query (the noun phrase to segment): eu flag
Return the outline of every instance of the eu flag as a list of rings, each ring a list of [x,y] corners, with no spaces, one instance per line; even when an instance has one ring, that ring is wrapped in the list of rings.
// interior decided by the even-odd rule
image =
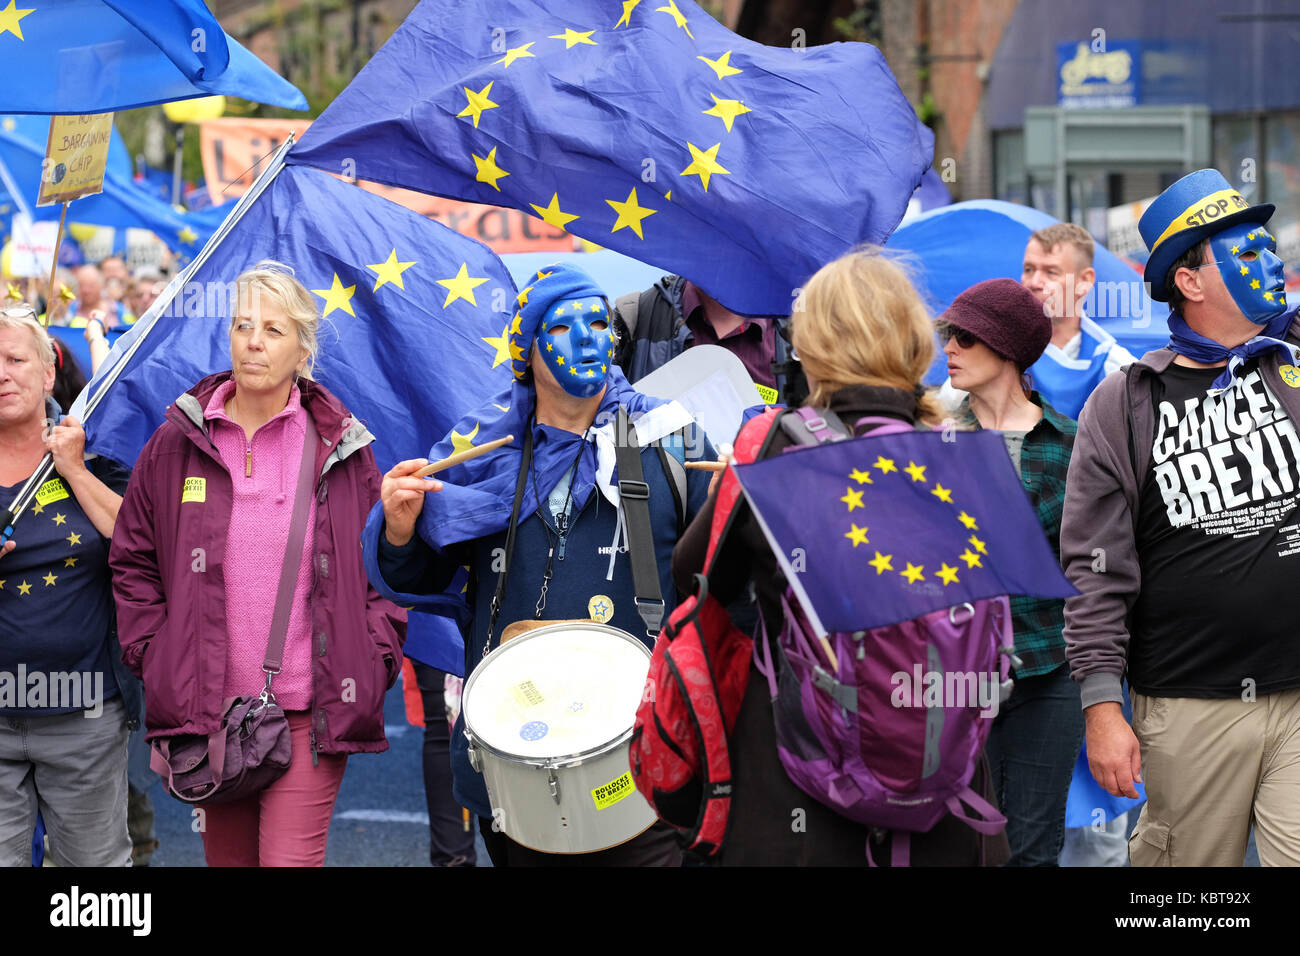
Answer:
[[[74,114],[112,111],[214,94],[226,94],[291,109],[306,110],[309,106],[300,92],[222,30],[201,0],[50,0],[10,2],[0,12],[0,86],[4,91],[4,110],[19,113]]]
[[[786,315],[801,284],[817,269],[861,241],[882,242],[897,224],[933,153],[933,135],[919,122],[878,50],[864,43],[839,43],[808,49],[771,48],[734,35],[689,0],[424,0],[306,134],[288,161],[444,196],[518,208],[559,228],[689,278],[732,310],[751,315]]]
[[[162,314],[145,317],[120,339],[105,367],[91,384],[92,390],[137,338],[145,338],[130,363],[86,424],[89,449],[119,461],[132,462],[162,420],[165,407],[204,376],[230,367],[228,332],[235,277],[265,258],[293,267],[297,278],[315,295],[322,314],[316,375],[377,437],[374,449],[381,471],[406,458],[419,457],[446,434],[464,411],[508,387],[511,378],[505,331],[516,291],[506,268],[490,249],[410,210],[316,170],[286,166],[240,220]]]
[[[852,631],[890,624],[977,599],[1003,594],[1064,598],[1077,593],[1066,580],[1012,466],[1001,436],[993,432],[915,432],[849,440],[789,452],[779,457],[736,467],[737,477],[784,572],[819,631]]]

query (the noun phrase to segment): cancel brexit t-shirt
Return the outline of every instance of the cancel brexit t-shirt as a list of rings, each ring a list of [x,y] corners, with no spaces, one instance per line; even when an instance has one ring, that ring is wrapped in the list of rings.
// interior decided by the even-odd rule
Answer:
[[[1300,686],[1300,636],[1292,606],[1300,567],[1300,442],[1296,428],[1252,361],[1245,365],[1228,390],[1212,396],[1206,392],[1222,368],[1196,369],[1172,364],[1154,381],[1153,400],[1157,415],[1152,464],[1142,487],[1137,542],[1142,575],[1129,652],[1129,681],[1138,692],[1152,696],[1220,698],[1267,694]]]

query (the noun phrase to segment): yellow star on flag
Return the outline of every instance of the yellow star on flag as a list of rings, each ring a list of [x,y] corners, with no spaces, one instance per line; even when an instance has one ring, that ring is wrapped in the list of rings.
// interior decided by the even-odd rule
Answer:
[[[714,105],[710,108],[702,111],[706,115],[716,116],[724,122],[727,131],[730,132],[736,116],[753,111],[740,101],[733,99],[722,99],[711,93],[710,94],[714,101]]]
[[[979,556],[971,552],[968,547],[959,557],[967,562],[967,567],[982,567],[981,560]]]
[[[499,337],[482,337],[482,340],[494,349],[492,369],[512,359],[508,347],[510,338],[508,329],[504,329]]]
[[[917,566],[908,561],[906,569],[900,572],[900,575],[907,578],[909,584],[917,583],[915,582],[924,579],[923,572],[923,566]]]
[[[963,510],[958,516],[958,519],[964,524],[967,529],[974,530],[978,530],[978,526],[976,520]]]
[[[488,281],[487,277],[469,277],[467,269],[467,263],[463,262],[457,274],[452,278],[435,280],[440,284],[446,287],[449,291],[443,305],[444,309],[459,298],[467,301],[473,306],[477,306],[473,290],[478,286]]]
[[[874,466],[880,470],[884,474],[897,471],[895,463],[892,459],[888,459],[878,456]]]
[[[622,15],[615,25],[615,29],[625,25],[630,26],[630,17],[631,13],[642,0],[623,0],[622,4],[623,10]]]
[[[874,484],[868,471],[863,471],[856,468],[850,473],[850,478],[856,481],[860,484]]]
[[[859,528],[855,523],[851,523],[851,530],[843,535],[852,541],[854,549],[860,544],[869,543],[867,536],[867,532],[869,529],[865,527]]]
[[[356,288],[355,284],[347,287],[343,287],[337,273],[333,273],[332,286],[328,289],[313,289],[312,292],[325,300],[325,305],[322,317],[328,317],[333,310],[340,309],[355,317],[355,313],[350,303]]]
[[[372,291],[377,291],[386,283],[391,282],[399,288],[404,290],[402,275],[404,271],[414,265],[416,261],[404,262],[398,262],[394,247],[385,263],[368,264],[367,268],[375,272],[377,279]]]
[[[986,546],[984,542],[973,534],[968,540],[973,547],[981,554],[986,554],[987,552]]]
[[[925,466],[919,466],[909,460],[909,465],[903,470],[909,474],[914,482],[925,482]]]
[[[936,481],[935,487],[932,489],[931,493],[946,503],[953,503],[951,490],[946,488]]]
[[[33,12],[35,8],[23,9],[15,9],[17,0],[10,0],[8,5],[0,14],[0,34],[7,32],[13,33],[21,41],[26,42],[19,24],[22,19]]]
[[[25,580],[19,585],[19,592],[23,595],[27,595],[33,587]]]
[[[499,63],[504,62],[505,66],[504,68],[508,68],[515,60],[527,57],[536,57],[529,50],[534,43],[530,42],[516,48],[508,48],[505,55],[502,59],[494,62]]]
[[[496,151],[498,147],[494,146],[485,158],[472,153],[472,157],[476,167],[476,181],[486,183],[499,192],[500,188],[496,181],[510,174],[498,166],[496,162]]]
[[[53,517],[54,522],[58,527],[66,523],[66,517],[61,513],[56,513]]]
[[[711,174],[729,174],[729,170],[725,169],[717,162],[716,155],[721,143],[716,144],[708,150],[702,151],[688,141],[687,145],[692,157],[692,163],[678,175],[682,176],[695,175],[700,177],[704,188],[707,193]]]
[[[0,590],[4,590],[3,589],[5,583],[5,579],[0,579]]]
[[[876,569],[878,576],[887,570],[892,571],[892,555],[885,555],[876,550],[874,559],[868,563]]]
[[[66,568],[75,567],[78,558],[74,557],[70,557],[65,559],[64,567]]]
[[[75,546],[81,544],[81,539],[79,534],[74,532],[69,535],[65,540],[68,540],[70,546]]]
[[[529,203],[543,221],[554,227],[565,230],[569,222],[576,220],[579,216],[563,212],[558,203],[558,193],[553,193],[550,203],[545,207]]]
[[[839,499],[847,504],[850,513],[856,508],[864,508],[862,491],[848,488],[845,495]]]
[[[458,113],[456,117],[472,117],[473,126],[477,129],[482,113],[486,110],[500,106],[488,98],[493,84],[490,80],[481,91],[476,92],[467,87],[462,87],[467,99],[467,105]]]
[[[739,74],[743,70],[731,66],[729,62],[732,51],[728,50],[715,60],[712,60],[704,56],[697,56],[697,59],[701,60],[714,70],[719,80],[726,78],[727,76]]]
[[[625,227],[632,228],[639,238],[644,239],[642,228],[642,220],[658,211],[647,207],[643,207],[638,204],[635,187],[630,192],[627,200],[623,202],[612,200],[605,200],[617,213],[617,219],[610,232],[614,232]]]
[[[192,244],[197,240],[198,236],[189,226],[184,226],[178,233],[179,241],[185,244]]]
[[[50,572],[43,576],[46,586],[53,586],[57,580],[57,576]]]
[[[567,50],[578,44],[598,45],[591,38],[594,30],[581,32],[566,28],[563,34],[549,36],[548,38],[560,40],[564,40]]]
[[[8,285],[6,298],[17,301],[21,301],[25,298],[22,292],[15,283],[11,282]]]
[[[940,567],[936,573],[937,577],[941,579],[946,586],[952,583],[958,583],[958,569],[947,565],[945,561]]]
[[[694,39],[693,35],[690,30],[686,18],[678,9],[674,0],[669,0],[668,4],[663,7],[656,8],[656,12],[663,12],[673,17],[678,27],[683,29],[689,38]]]
[[[43,513],[44,507],[39,502],[33,504],[33,515],[39,515]]]
[[[476,422],[472,430],[467,434],[461,434],[453,429],[451,432],[451,438],[453,449],[453,453],[459,453],[470,449],[475,446],[473,439],[477,435],[480,425]]]

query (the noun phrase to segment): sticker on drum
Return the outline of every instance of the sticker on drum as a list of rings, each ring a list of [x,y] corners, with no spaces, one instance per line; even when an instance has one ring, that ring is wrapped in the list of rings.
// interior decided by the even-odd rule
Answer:
[[[610,782],[591,791],[591,795],[593,799],[597,810],[603,810],[617,803],[637,791],[630,771]]]
[[[515,638],[488,655],[467,681],[463,707],[466,728],[478,741],[500,753],[528,759],[561,757],[580,754],[601,747],[631,730],[641,698],[649,665],[649,651],[635,638],[606,625],[584,623],[543,628]],[[534,723],[546,726],[545,733],[537,737]]]
[[[549,729],[546,723],[542,721],[530,721],[522,726],[520,730],[520,737],[526,741],[534,741],[539,740],[547,734]]]

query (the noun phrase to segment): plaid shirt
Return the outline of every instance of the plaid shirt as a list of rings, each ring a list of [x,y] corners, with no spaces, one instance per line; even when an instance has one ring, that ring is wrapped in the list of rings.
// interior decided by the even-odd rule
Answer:
[[[1022,482],[1059,564],[1060,529],[1066,490],[1066,477],[1077,428],[1076,421],[1056,412],[1036,390],[1030,399],[1043,410],[1043,418],[1024,438],[1019,469]],[[1064,626],[1064,600],[1014,596],[1010,600],[1017,654],[1024,664],[1015,670],[1016,677],[1025,678],[1047,674],[1065,663]],[[975,430],[981,430],[966,398],[957,412],[958,419]]]

